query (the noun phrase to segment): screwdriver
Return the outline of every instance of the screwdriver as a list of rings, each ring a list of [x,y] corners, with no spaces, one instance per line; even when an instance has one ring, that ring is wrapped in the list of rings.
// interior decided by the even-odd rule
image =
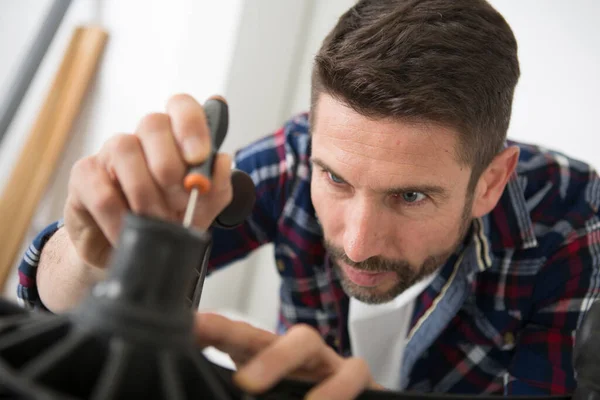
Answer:
[[[215,159],[220,147],[225,139],[228,128],[228,107],[225,99],[219,96],[213,96],[207,100],[203,106],[209,130],[209,135],[211,142],[211,149],[208,157],[203,163],[193,166],[189,170],[184,180],[184,187],[190,194],[183,221],[183,226],[187,228],[191,225],[193,218],[198,197],[200,194],[204,194],[210,191]]]

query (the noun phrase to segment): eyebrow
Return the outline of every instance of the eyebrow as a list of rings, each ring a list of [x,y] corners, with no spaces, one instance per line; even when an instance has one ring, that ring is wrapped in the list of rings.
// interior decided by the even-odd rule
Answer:
[[[425,184],[426,185],[412,185],[393,187],[382,190],[380,192],[390,195],[395,195],[412,192],[426,193],[435,197],[442,198],[448,198],[449,196],[448,190],[442,186]],[[317,158],[311,157],[310,159],[311,163],[315,164],[334,175],[345,182],[348,181],[335,171],[324,162]]]

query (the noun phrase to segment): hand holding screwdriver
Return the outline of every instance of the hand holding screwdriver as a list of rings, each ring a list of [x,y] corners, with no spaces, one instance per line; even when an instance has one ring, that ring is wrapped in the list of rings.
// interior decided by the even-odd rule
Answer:
[[[206,193],[210,191],[215,157],[225,138],[228,128],[228,107],[226,102],[221,96],[213,96],[204,105],[204,110],[209,130],[209,136],[211,140],[211,149],[206,160],[200,164],[191,167],[184,181],[184,188],[190,192],[190,198],[185,213],[183,223],[184,227],[189,227],[193,218],[197,201],[198,195]]]
[[[68,197],[64,212],[66,233],[62,239],[69,248],[68,256],[78,264],[82,262],[88,265],[101,268],[106,265],[113,247],[117,243],[123,216],[128,212],[180,223],[185,219],[185,225],[205,231],[232,202],[233,194],[232,180],[231,157],[218,151],[225,137],[228,123],[228,109],[225,100],[219,97],[210,98],[204,106],[188,95],[181,94],[170,97],[164,113],[151,113],[142,118],[134,133],[117,134],[107,140],[99,152],[77,161],[71,171]]]

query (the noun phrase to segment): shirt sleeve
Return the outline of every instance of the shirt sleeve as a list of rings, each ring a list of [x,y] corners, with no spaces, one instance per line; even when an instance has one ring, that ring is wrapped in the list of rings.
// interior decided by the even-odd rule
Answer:
[[[600,298],[600,225],[596,222],[587,224],[582,233],[567,240],[547,261],[536,277],[536,284],[533,294],[533,308],[525,326],[517,340],[516,352],[509,369],[506,385],[507,395],[555,395],[572,393],[577,386],[573,369],[573,352],[576,332],[593,303]],[[598,221],[597,215],[592,221]]]
[[[209,262],[209,272],[244,258],[252,251],[263,245],[274,241],[277,233],[277,223],[282,213],[293,176],[293,172],[289,167],[289,162],[293,157],[290,144],[288,139],[293,128],[289,123],[270,136],[265,137],[236,153],[234,168],[244,171],[250,176],[256,189],[256,202],[250,215],[242,224],[233,229],[214,228],[212,232],[213,236],[213,246]]]
[[[63,220],[61,219],[48,225],[39,233],[36,236],[26,251],[21,260],[18,267],[18,278],[17,295],[19,303],[25,308],[30,309],[35,309],[48,310],[40,300],[36,283],[36,275],[41,253],[43,248],[52,235],[63,226]]]

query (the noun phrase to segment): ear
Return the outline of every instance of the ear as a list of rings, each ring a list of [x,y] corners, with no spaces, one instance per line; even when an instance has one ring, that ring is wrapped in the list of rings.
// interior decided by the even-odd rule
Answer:
[[[473,218],[478,218],[488,213],[495,208],[510,178],[515,170],[518,163],[519,155],[520,151],[518,147],[514,146],[505,149],[493,159],[489,166],[481,175],[475,188],[475,192],[473,200],[472,214]]]

